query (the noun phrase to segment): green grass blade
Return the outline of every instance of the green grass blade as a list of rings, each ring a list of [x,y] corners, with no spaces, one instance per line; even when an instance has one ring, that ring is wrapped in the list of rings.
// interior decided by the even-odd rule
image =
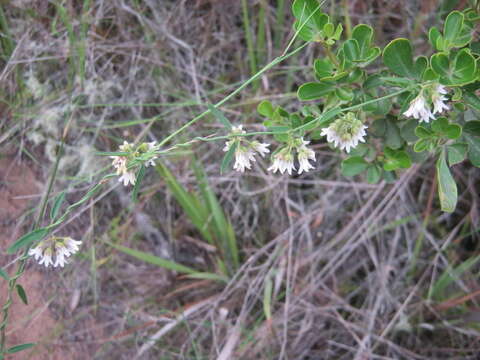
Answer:
[[[200,186],[202,196],[213,218],[213,222],[212,227],[215,234],[216,238],[222,247],[222,253],[226,258],[230,266],[231,270],[235,270],[239,267],[238,251],[235,234],[231,225],[227,219],[221,207],[215,194],[208,183],[207,175],[201,166],[195,162],[194,165],[194,171]]]
[[[438,301],[442,300],[443,295],[445,290],[449,285],[458,280],[461,275],[467,271],[473,266],[480,260],[480,255],[467,260],[462,263],[455,268],[449,266],[431,288],[429,292],[429,298]]]
[[[198,271],[183,265],[177,263],[173,261],[167,260],[145,252],[133,249],[106,241],[105,242],[109,245],[122,252],[126,254],[134,257],[142,261],[161,267],[181,273],[190,274],[198,273]]]
[[[199,200],[193,195],[186,191],[180,183],[176,179],[173,174],[169,171],[167,167],[162,164],[156,165],[156,170],[165,181],[172,194],[185,212],[194,226],[195,226],[205,240],[211,244],[214,244],[212,236],[208,230],[208,217],[207,210],[201,205]]]
[[[246,0],[242,0],[243,24],[244,30],[247,46],[247,50],[249,61],[250,71],[251,75],[257,73],[257,64],[254,47],[253,39],[250,22],[249,18],[248,1]],[[253,88],[257,90],[259,82],[256,79],[253,84]]]
[[[226,283],[228,282],[228,277],[221,275],[213,273],[207,272],[196,272],[198,273],[188,274],[187,277],[190,278],[194,279],[211,280]]]

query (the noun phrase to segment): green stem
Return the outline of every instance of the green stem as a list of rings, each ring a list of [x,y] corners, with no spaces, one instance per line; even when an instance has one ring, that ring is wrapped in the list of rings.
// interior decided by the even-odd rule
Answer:
[[[246,39],[247,45],[247,50],[249,59],[250,69],[251,74],[255,74],[257,70],[257,65],[256,56],[253,43],[253,39],[250,24],[249,18],[248,5],[247,0],[242,0],[243,23],[244,27],[244,31]],[[257,88],[258,86],[258,82],[255,82],[254,87]]]
[[[409,88],[403,89],[384,96],[379,98],[374,99],[358,104],[349,107],[332,110],[326,112],[318,117],[303,125],[294,129],[287,130],[287,133],[306,129],[310,127],[312,123],[318,122],[324,118],[326,114],[332,114],[337,115],[344,112],[358,109],[370,104],[386,99],[394,97],[411,90],[409,86]]]
[[[349,12],[349,9],[348,0],[342,0],[342,5],[344,17],[345,27],[345,31],[348,39],[350,39],[352,34],[352,27],[351,20]]]
[[[228,101],[236,95],[251,83],[257,79],[264,73],[279,63],[301,51],[309,43],[305,43],[299,47],[291,52],[276,58],[249,79],[246,81],[235,90],[223,99],[214,105],[214,107],[218,107],[222,105]],[[175,131],[171,134],[162,140],[159,144],[160,147],[165,144],[180,133],[211,112],[210,110],[206,110]]]
[[[331,50],[331,46],[325,45],[324,44],[324,48],[327,55],[330,60],[335,64],[337,68],[341,65],[340,64],[337,58]]]

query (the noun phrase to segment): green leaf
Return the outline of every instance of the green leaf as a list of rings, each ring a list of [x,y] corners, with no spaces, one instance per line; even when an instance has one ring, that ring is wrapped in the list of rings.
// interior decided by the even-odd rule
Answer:
[[[417,152],[422,152],[430,148],[431,140],[428,138],[422,138],[415,143],[414,147],[414,151]]]
[[[416,136],[415,132],[418,122],[416,119],[408,119],[402,127],[400,132],[403,139],[407,142],[416,142],[418,139],[417,134]]]
[[[323,30],[324,35],[329,38],[332,37],[335,31],[335,28],[333,24],[329,22],[324,25]]]
[[[347,61],[351,62],[354,62],[360,59],[360,51],[358,43],[355,39],[349,39],[344,42],[343,47],[343,52]]]
[[[24,344],[18,345],[11,347],[10,348],[6,350],[6,353],[10,354],[18,352],[34,347],[37,344],[33,343],[26,343]]]
[[[273,282],[270,275],[265,280],[264,290],[263,301],[263,308],[266,320],[271,320],[272,317],[271,304],[273,292]]]
[[[132,201],[133,203],[137,202],[138,198],[138,194],[140,189],[141,183],[145,175],[145,170],[146,172],[145,166],[146,165],[142,164],[139,170],[136,175],[136,179],[133,190],[132,191]]]
[[[424,56],[420,56],[415,60],[415,64],[414,62],[416,76],[418,79],[422,79],[425,72],[428,66],[428,59]]]
[[[314,63],[314,68],[317,79],[320,80],[325,77],[326,77],[330,76],[333,71],[333,64],[327,59],[316,59]]]
[[[445,133],[447,137],[448,138],[454,140],[460,137],[462,133],[462,128],[460,125],[456,124],[450,124],[446,130]]]
[[[374,184],[378,183],[381,178],[382,173],[382,169],[379,166],[375,165],[370,165],[367,169],[366,177],[369,184]]]
[[[438,190],[441,207],[442,211],[449,212],[453,212],[455,209],[457,201],[457,187],[455,182],[451,174],[446,161],[446,154],[444,149],[438,159],[436,164],[438,184]]]
[[[342,87],[344,88],[337,88],[335,91],[335,95],[340,99],[344,101],[348,101],[349,102],[353,100],[354,96],[354,94],[352,90],[347,87]]]
[[[320,83],[316,82],[306,83],[301,85],[298,90],[297,93],[298,98],[303,101],[306,101],[319,99],[327,95],[331,92],[335,90],[334,84],[329,82],[324,82]]]
[[[56,219],[57,216],[62,204],[64,200],[66,195],[65,191],[62,191],[55,199],[51,208],[50,214],[50,218],[52,221]]]
[[[392,171],[401,168],[409,168],[411,165],[411,160],[409,156],[406,152],[402,150],[398,150],[387,147],[385,147],[384,151],[385,157],[386,155],[386,160],[384,164],[384,169],[387,171]]]
[[[385,144],[389,147],[393,149],[397,149],[401,148],[403,144],[403,140],[400,134],[400,130],[395,122],[391,119],[387,119],[386,124],[386,133]]]
[[[464,137],[469,146],[468,155],[468,157],[472,164],[477,167],[480,167],[480,138],[475,136],[467,135],[465,133]]]
[[[357,156],[353,156],[346,159],[342,161],[341,166],[341,171],[344,176],[354,176],[366,170],[369,164],[361,157]]]
[[[463,131],[468,134],[475,136],[480,136],[480,121],[476,120],[472,120],[474,121],[470,121],[466,122],[463,128]]]
[[[262,115],[268,118],[272,118],[274,114],[274,108],[270,101],[267,100],[261,101],[257,107],[257,112]]]
[[[450,139],[456,139],[460,137],[462,132],[462,127],[457,124],[449,124],[447,118],[443,117],[439,117],[439,118],[433,121],[431,126],[433,131],[439,136],[441,136],[441,137],[445,136]]]
[[[17,293],[22,301],[25,305],[28,305],[28,301],[26,293],[24,289],[20,284],[16,284],[16,289]]]
[[[9,254],[13,254],[14,253],[21,248],[24,247],[28,246],[37,241],[39,241],[43,239],[48,233],[48,229],[44,228],[40,228],[40,229],[35,230],[23,236],[19,239],[7,249],[7,253]]]
[[[449,125],[448,120],[448,119],[444,117],[440,117],[438,118],[432,122],[431,127],[431,129],[435,132],[439,134],[445,133],[447,130]]]
[[[225,128],[229,131],[232,129],[232,126],[230,122],[224,115],[220,110],[211,104],[207,104],[207,106],[210,111],[219,122],[223,124]]]
[[[373,135],[377,137],[381,137],[385,135],[387,126],[385,118],[378,118],[380,119],[376,119],[372,124],[369,130],[371,130],[369,132]]]
[[[451,166],[457,164],[465,160],[467,154],[468,148],[468,144],[464,143],[457,143],[447,146],[447,148],[448,162],[450,167]]]
[[[0,277],[1,277],[7,281],[11,280],[10,279],[10,278],[7,272],[0,268]]]
[[[441,51],[445,50],[442,48],[438,48],[437,45],[437,39],[442,37],[441,33],[440,32],[436,27],[431,27],[429,33],[429,40],[432,46],[435,50]]]
[[[191,274],[197,273],[197,271],[193,269],[183,265],[177,263],[173,261],[167,260],[145,252],[133,249],[106,241],[105,242],[109,245],[118,250],[126,254],[134,257],[144,262],[152,264],[166,269],[175,271],[180,273]]]
[[[420,125],[415,128],[415,135],[419,138],[424,139],[431,138],[433,135],[433,133],[428,129]]]
[[[360,24],[355,26],[352,32],[352,39],[355,39],[357,41],[359,49],[359,58],[364,60],[368,57],[368,53],[370,49],[371,43],[373,39],[373,28],[368,25],[364,24]]]
[[[416,74],[415,67],[413,61],[412,48],[409,40],[401,38],[392,41],[386,46],[383,52],[383,61],[386,66],[394,73],[400,76],[411,78],[415,78]]]
[[[459,86],[468,84],[476,80],[477,74],[476,75],[477,70],[475,58],[471,54],[469,50],[465,48],[459,51],[455,56],[451,62],[445,53],[437,53],[431,56],[431,64],[433,69],[440,77],[440,82],[445,85],[452,86]]]
[[[294,24],[294,29],[298,32],[298,36],[305,41],[313,41],[318,40],[319,36],[323,34],[323,29],[326,23],[328,23],[329,17],[321,11],[321,5],[315,0],[295,0],[292,6],[292,12],[297,20]]]
[[[467,104],[469,106],[473,109],[474,109],[480,112],[480,101],[479,97],[472,92],[464,92],[463,97],[463,99]]]
[[[464,15],[458,11],[453,11],[448,15],[444,24],[444,33],[445,39],[449,43],[453,43],[458,36],[459,36],[463,26],[464,19]]]
[[[222,174],[225,172],[232,160],[237,146],[237,144],[235,141],[230,147],[223,158],[221,165],[220,172]]]

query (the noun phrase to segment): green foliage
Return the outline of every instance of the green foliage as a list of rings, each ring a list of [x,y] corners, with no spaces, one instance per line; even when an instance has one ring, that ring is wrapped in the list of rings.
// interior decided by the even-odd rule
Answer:
[[[28,302],[27,295],[24,289],[20,284],[16,284],[16,287],[17,293],[22,301],[25,305],[28,305]]]
[[[438,184],[439,184],[438,189],[441,207],[442,211],[449,212],[453,212],[455,209],[457,201],[457,187],[448,167],[446,159],[446,153],[444,149],[440,155],[437,161],[436,165]]]
[[[410,157],[406,151],[393,149],[388,147],[384,149],[385,158],[386,158],[383,166],[385,171],[391,171],[404,168],[409,168],[412,163]]]
[[[369,183],[376,183],[382,178],[391,182],[395,177],[394,172],[409,168],[413,162],[424,162],[430,154],[440,154],[437,163],[440,202],[444,211],[453,211],[456,203],[456,186],[447,164],[452,165],[458,164],[467,158],[476,166],[480,166],[480,135],[478,120],[462,123],[461,117],[466,105],[475,111],[480,111],[480,101],[477,95],[479,75],[478,62],[479,46],[474,42],[472,36],[474,25],[480,18],[474,10],[453,11],[446,17],[442,32],[435,27],[429,30],[429,40],[436,52],[429,59],[425,56],[414,57],[415,52],[410,40],[403,38],[394,39],[382,50],[373,43],[374,31],[369,25],[358,24],[343,41],[339,37],[329,43],[326,38],[332,34],[334,28],[327,15],[322,13],[316,1],[296,0],[292,8],[296,20],[295,27],[302,39],[321,43],[325,50],[325,57],[314,60],[314,82],[307,82],[299,86],[297,94],[299,100],[315,102],[318,110],[312,119],[304,112],[304,120],[287,113],[280,114],[270,103],[261,103],[258,112],[272,120],[263,123],[267,128],[273,124],[281,129],[281,136],[274,136],[278,141],[287,142],[294,129],[301,129],[315,139],[321,138],[321,129],[330,125],[340,113],[354,110],[361,119],[374,119],[369,125],[368,135],[379,139],[379,146],[370,146],[371,151],[363,153],[357,152],[342,161],[341,170],[344,176],[364,175]],[[386,71],[369,71],[368,66],[381,55]],[[435,112],[445,111],[447,101],[454,101],[453,105],[444,116],[435,116]],[[396,102],[400,113],[413,118],[405,120],[394,111]],[[395,87],[403,89],[393,97]],[[381,145],[383,153],[375,157]]]
[[[221,111],[214,106],[210,104],[207,105],[207,106],[210,111],[214,116],[226,129],[230,131],[232,127],[231,123],[230,122]]]
[[[10,279],[10,277],[9,277],[7,272],[0,268],[0,278],[1,276],[4,280],[9,281]]]
[[[480,256],[475,256],[461,263],[454,268],[450,264],[447,268],[429,290],[428,297],[433,300],[438,302],[443,301],[449,298],[446,292],[447,287],[451,286],[454,282],[458,281],[461,276],[475,265],[477,264],[480,259]]]
[[[448,145],[447,148],[448,162],[450,166],[463,162],[465,160],[468,150],[468,144],[464,143],[454,143],[456,144]]]
[[[20,238],[13,244],[7,249],[7,253],[12,254],[24,247],[25,247],[29,246],[35,242],[42,240],[48,233],[48,229],[44,228],[40,228],[24,235]]]
[[[161,177],[164,179],[170,191],[197,230],[208,243],[216,247],[220,255],[216,262],[221,269],[220,264],[227,264],[224,275],[229,275],[233,274],[240,264],[239,255],[236,238],[231,223],[226,217],[214,193],[208,184],[206,176],[203,170],[197,165],[193,165],[199,186],[200,191],[199,195],[188,191],[181,185],[165,165],[159,164],[156,168]]]
[[[7,354],[11,354],[16,353],[21,351],[26,350],[35,346],[37,345],[34,343],[26,343],[24,344],[16,345],[9,348],[6,351]]]
[[[474,82],[477,78],[477,63],[474,57],[471,53],[470,50],[465,48],[459,51],[452,57],[445,53],[437,53],[432,56],[430,61],[433,69],[439,76],[442,84],[450,86],[462,86]]]
[[[345,176],[354,176],[359,174],[366,170],[368,168],[368,164],[362,157],[358,156],[354,156],[346,159],[342,161],[341,168],[342,174]]]
[[[50,214],[50,218],[52,221],[56,219],[57,217],[62,204],[63,204],[66,195],[65,191],[63,191],[54,199],[53,204],[51,208]]]
[[[413,78],[417,77],[417,71],[416,71],[413,59],[413,52],[412,47],[409,40],[401,38],[392,41],[387,45],[383,51],[383,61],[386,66],[395,74],[404,77]]]
[[[436,27],[432,27],[429,32],[429,39],[432,46],[435,50],[448,52],[453,48],[460,48],[468,45],[472,40],[472,34],[473,26],[470,19],[466,20],[464,14],[458,11],[452,11],[447,17],[444,24],[443,35],[441,33]]]

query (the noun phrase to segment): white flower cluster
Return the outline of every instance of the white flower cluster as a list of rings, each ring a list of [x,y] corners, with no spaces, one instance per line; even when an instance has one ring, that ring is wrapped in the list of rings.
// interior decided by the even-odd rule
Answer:
[[[417,97],[410,102],[410,106],[403,114],[407,117],[412,117],[418,119],[422,122],[428,122],[435,119],[434,114],[443,112],[443,110],[448,110],[449,106],[445,103],[448,99],[443,95],[447,94],[447,89],[443,86],[438,84],[431,88],[427,88],[421,91]],[[424,90],[430,93],[430,97],[429,98],[434,108],[432,113],[431,109],[426,97],[424,95]]]
[[[243,172],[247,169],[251,170],[251,162],[256,162],[255,155],[258,154],[263,157],[270,152],[268,148],[269,144],[265,143],[261,143],[257,141],[249,141],[244,138],[236,135],[247,133],[243,129],[242,125],[232,127],[230,135],[234,137],[227,141],[223,149],[224,152],[228,152],[232,146],[236,146],[235,151],[235,162],[233,168],[239,172]]]
[[[266,170],[274,172],[278,171],[282,174],[286,172],[291,175],[296,169],[294,162],[294,158],[293,151],[296,150],[299,165],[298,174],[309,171],[315,167],[308,161],[315,161],[315,152],[306,146],[310,143],[302,138],[298,138],[292,139],[290,143],[275,153],[272,157],[272,165]],[[256,161],[255,156],[257,153],[263,157],[271,151],[268,149],[269,144],[256,141],[248,141],[245,137],[237,135],[246,134],[241,124],[232,128],[231,134],[232,138],[227,141],[223,149],[226,152],[230,150],[232,146],[236,146],[235,151],[235,162],[233,168],[239,172],[243,172],[247,169],[251,170],[251,163]]]
[[[273,164],[267,169],[274,173],[278,171],[282,174],[286,172],[290,175],[296,170],[294,163],[294,156],[291,151],[295,148],[297,153],[297,158],[299,163],[298,174],[309,171],[315,167],[309,162],[310,160],[315,161],[316,159],[314,151],[307,147],[310,141],[304,141],[302,137],[293,141],[292,145],[288,145],[281,149],[273,155]]]
[[[30,256],[34,256],[35,260],[39,262],[39,264],[48,267],[51,265],[54,267],[63,267],[67,262],[66,258],[77,252],[82,242],[81,241],[77,241],[69,237],[52,237],[52,238],[42,241],[35,247],[30,249],[28,253]],[[53,259],[55,256],[55,262]]]
[[[144,143],[140,145],[135,149],[133,144],[124,141],[124,143],[119,146],[119,151],[129,153],[125,155],[111,156],[109,157],[113,159],[112,162],[112,166],[116,169],[117,175],[121,176],[119,177],[118,181],[123,182],[124,186],[135,185],[136,179],[136,174],[132,169],[128,169],[128,165],[129,161],[134,160],[138,157],[145,153],[151,153],[150,157],[143,163],[146,167],[156,165],[154,160],[158,158],[153,152],[159,149],[155,142]]]
[[[354,113],[350,112],[334,121],[330,126],[322,129],[321,136],[327,136],[327,141],[334,144],[334,146],[340,148],[341,150],[345,149],[348,154],[351,149],[356,147],[359,142],[365,142],[366,130],[368,127],[361,122],[361,120],[357,119]]]

